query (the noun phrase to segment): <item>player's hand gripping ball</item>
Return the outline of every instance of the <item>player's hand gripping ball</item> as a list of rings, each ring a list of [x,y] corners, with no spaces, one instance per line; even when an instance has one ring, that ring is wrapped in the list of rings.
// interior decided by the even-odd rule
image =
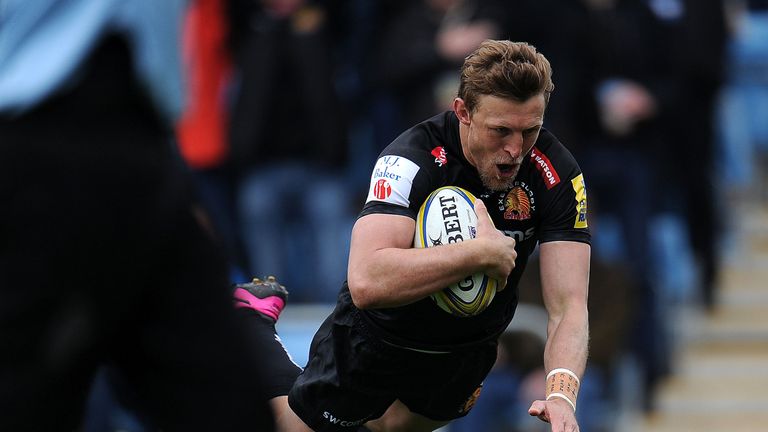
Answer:
[[[432,247],[465,241],[475,238],[477,234],[477,216],[474,209],[475,197],[469,192],[457,186],[446,186],[437,189],[430,194],[422,205],[417,216],[414,244],[416,248]],[[458,317],[469,317],[479,314],[489,306],[496,293],[497,281],[484,274],[478,272],[430,296],[441,309]]]

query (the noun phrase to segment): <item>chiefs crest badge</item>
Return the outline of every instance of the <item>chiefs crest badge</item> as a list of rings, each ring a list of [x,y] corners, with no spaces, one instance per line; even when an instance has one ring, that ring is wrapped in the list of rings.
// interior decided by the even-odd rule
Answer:
[[[531,203],[527,193],[522,187],[518,185],[512,188],[507,194],[504,200],[504,212],[503,217],[508,220],[528,220],[531,216]]]

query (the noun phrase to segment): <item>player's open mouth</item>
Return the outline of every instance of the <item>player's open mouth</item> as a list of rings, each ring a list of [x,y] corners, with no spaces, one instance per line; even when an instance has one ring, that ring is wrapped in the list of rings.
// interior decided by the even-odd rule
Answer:
[[[501,176],[510,176],[514,174],[516,170],[517,166],[518,165],[510,164],[497,164],[497,169],[498,169]]]

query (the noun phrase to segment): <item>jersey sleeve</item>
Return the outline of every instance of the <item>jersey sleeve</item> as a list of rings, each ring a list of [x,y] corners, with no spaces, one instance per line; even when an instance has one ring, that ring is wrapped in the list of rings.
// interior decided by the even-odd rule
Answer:
[[[543,208],[539,242],[557,241],[576,241],[590,244],[591,240],[587,217],[587,194],[584,176],[570,152],[558,143],[559,147],[552,152],[552,162],[562,178],[557,185],[546,191]]]

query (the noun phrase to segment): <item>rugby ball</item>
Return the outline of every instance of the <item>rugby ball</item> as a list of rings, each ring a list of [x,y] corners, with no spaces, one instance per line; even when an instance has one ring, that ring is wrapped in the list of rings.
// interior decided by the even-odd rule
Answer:
[[[454,186],[446,186],[437,189],[430,194],[420,208],[417,217],[414,241],[414,247],[419,248],[437,247],[443,245],[471,240],[477,236],[477,216],[474,210],[475,197],[467,190]],[[478,272],[430,296],[435,303],[443,310],[458,317],[468,317],[478,315],[489,306],[496,293],[497,281],[482,273]]]

